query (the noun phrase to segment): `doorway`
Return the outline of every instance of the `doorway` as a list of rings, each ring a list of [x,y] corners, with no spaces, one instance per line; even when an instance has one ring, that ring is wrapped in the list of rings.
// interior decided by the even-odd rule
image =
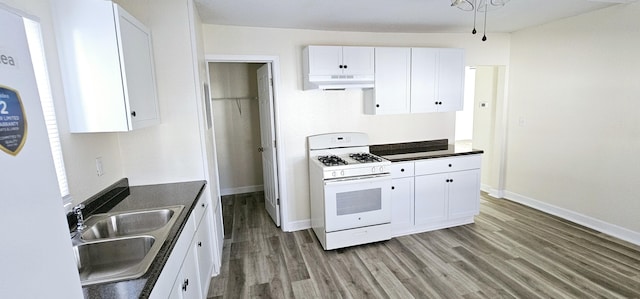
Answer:
[[[506,161],[506,81],[506,66],[482,66],[466,67],[465,84],[464,110],[456,112],[456,144],[467,146],[483,150],[481,182],[483,190],[493,197],[499,198],[503,197],[505,165]]]
[[[275,224],[286,231],[286,194],[281,186],[283,181],[280,169],[284,169],[282,156],[282,148],[276,148],[276,139],[279,135],[276,100],[276,93],[278,64],[277,57],[206,56],[209,79],[211,103],[219,178],[220,196],[228,196],[258,192],[264,194],[265,208]]]
[[[258,90],[256,76],[256,70],[264,64],[256,63],[244,63],[210,62],[209,67],[209,81],[211,92],[211,100],[218,165],[220,175],[219,182],[221,196],[244,193],[263,191],[262,158],[257,149],[260,147],[260,117],[258,103]]]

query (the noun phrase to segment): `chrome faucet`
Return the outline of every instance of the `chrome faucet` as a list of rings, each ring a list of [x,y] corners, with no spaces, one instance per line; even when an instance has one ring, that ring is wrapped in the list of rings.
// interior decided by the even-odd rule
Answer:
[[[79,204],[72,209],[74,214],[76,214],[77,220],[77,224],[76,229],[78,233],[82,232],[86,227],[85,223],[84,225],[84,220],[82,212],[82,209],[85,207],[84,204]]]

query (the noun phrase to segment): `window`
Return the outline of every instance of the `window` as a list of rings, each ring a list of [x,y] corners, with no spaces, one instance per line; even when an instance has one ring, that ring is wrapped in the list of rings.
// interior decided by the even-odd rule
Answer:
[[[69,192],[61,145],[59,137],[49,78],[42,39],[40,23],[28,18],[23,18],[31,57],[42,107],[46,125],[59,186],[63,201],[64,206],[71,204],[71,197]]]

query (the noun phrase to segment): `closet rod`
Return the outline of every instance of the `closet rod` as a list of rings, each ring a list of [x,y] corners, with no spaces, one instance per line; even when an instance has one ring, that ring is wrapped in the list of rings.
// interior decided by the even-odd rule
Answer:
[[[211,100],[245,100],[243,99],[252,100],[256,100],[259,98],[257,97],[221,97],[219,98],[211,98]]]

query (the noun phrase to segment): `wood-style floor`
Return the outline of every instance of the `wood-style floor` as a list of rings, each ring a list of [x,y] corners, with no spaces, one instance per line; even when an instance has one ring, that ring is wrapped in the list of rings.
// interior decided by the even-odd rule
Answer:
[[[640,298],[640,247],[550,215],[504,200],[498,200],[482,195],[481,212],[476,218],[476,224],[395,238],[388,241],[324,252],[311,229],[286,234],[276,227],[265,212],[262,192],[223,197],[223,207],[225,234],[222,270],[220,275],[213,278],[208,294],[210,298]]]

